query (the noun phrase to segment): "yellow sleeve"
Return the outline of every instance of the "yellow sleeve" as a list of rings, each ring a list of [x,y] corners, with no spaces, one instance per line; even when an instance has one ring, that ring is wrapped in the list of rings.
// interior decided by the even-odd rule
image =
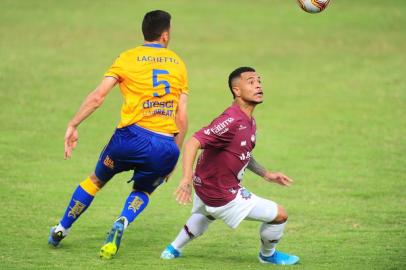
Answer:
[[[104,76],[107,77],[112,77],[116,78],[119,82],[123,81],[124,77],[124,71],[122,65],[122,56],[120,55],[114,62],[109,69],[105,72]]]
[[[188,77],[188,76],[186,67],[184,63],[182,63],[183,65],[183,85],[181,91],[183,94],[187,94],[188,96],[189,92]]]

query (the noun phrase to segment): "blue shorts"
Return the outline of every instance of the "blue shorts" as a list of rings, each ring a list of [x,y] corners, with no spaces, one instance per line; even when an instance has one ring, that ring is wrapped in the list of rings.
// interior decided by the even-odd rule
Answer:
[[[158,134],[134,125],[121,128],[117,128],[109,142],[100,155],[95,171],[96,176],[103,182],[107,182],[116,174],[125,171],[134,170],[134,174],[132,178],[134,182],[134,189],[151,193],[162,183],[164,179],[174,168],[177,162],[180,153],[173,137]]]

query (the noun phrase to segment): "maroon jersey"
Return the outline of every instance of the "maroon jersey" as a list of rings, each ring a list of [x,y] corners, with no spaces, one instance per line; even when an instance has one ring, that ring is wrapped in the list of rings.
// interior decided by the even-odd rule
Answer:
[[[195,190],[197,194],[206,205],[216,207],[223,206],[234,199],[240,186],[240,182],[250,159],[252,150],[255,146],[256,134],[255,118],[250,119],[240,108],[236,103],[228,108],[208,126],[203,128],[193,135],[200,143],[203,150],[198,159],[193,180]]]

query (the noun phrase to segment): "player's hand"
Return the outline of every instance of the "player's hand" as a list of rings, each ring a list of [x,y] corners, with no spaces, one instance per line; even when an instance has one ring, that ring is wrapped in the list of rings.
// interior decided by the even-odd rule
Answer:
[[[273,172],[268,172],[264,175],[264,179],[269,182],[273,182],[284,186],[288,186],[294,181],[282,173],[278,172],[272,173]]]
[[[65,159],[70,158],[71,155],[73,150],[76,146],[78,141],[78,132],[76,127],[70,125],[69,124],[65,134],[64,142],[65,148],[64,153],[64,157]]]
[[[180,182],[180,183],[174,194],[178,203],[181,204],[185,205],[191,202],[192,202],[192,184],[190,180],[188,179],[182,179]]]

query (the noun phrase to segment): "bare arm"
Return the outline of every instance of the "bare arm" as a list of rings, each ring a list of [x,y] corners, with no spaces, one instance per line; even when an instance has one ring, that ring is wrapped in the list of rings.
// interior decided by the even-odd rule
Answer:
[[[199,141],[196,138],[192,137],[185,143],[185,149],[183,153],[182,166],[182,178],[176,191],[175,190],[176,200],[182,204],[186,204],[192,201],[191,195],[192,193],[192,187],[193,167],[196,157],[197,153],[201,146]]]
[[[251,158],[247,167],[249,170],[262,177],[267,181],[277,183],[281,185],[289,186],[293,181],[288,177],[282,173],[278,172],[274,172],[269,171],[256,161],[252,155]]]
[[[117,84],[117,79],[110,77],[105,77],[101,82],[85,99],[79,108],[79,109],[73,118],[69,121],[67,129],[65,135],[65,151],[64,155],[65,159],[70,157],[72,153],[72,150],[76,147],[78,139],[78,133],[77,129],[79,125],[99,107],[103,104],[104,99],[111,90]]]
[[[253,156],[251,156],[251,158],[247,167],[249,170],[258,175],[262,177],[264,177],[267,170],[255,160]]]
[[[175,141],[179,148],[181,151],[184,139],[184,138],[187,132],[188,127],[187,106],[187,100],[188,96],[185,94],[181,94],[177,110],[175,121],[176,124],[179,129],[179,133],[175,136]]]
[[[179,130],[179,132],[175,137],[175,142],[181,152],[182,148],[182,147],[185,135],[186,135],[188,126],[187,109],[187,97],[189,97],[185,94],[181,94],[178,105],[176,114],[175,123]],[[175,169],[176,168],[174,168],[171,173],[166,176],[165,179],[166,183],[170,178]]]

